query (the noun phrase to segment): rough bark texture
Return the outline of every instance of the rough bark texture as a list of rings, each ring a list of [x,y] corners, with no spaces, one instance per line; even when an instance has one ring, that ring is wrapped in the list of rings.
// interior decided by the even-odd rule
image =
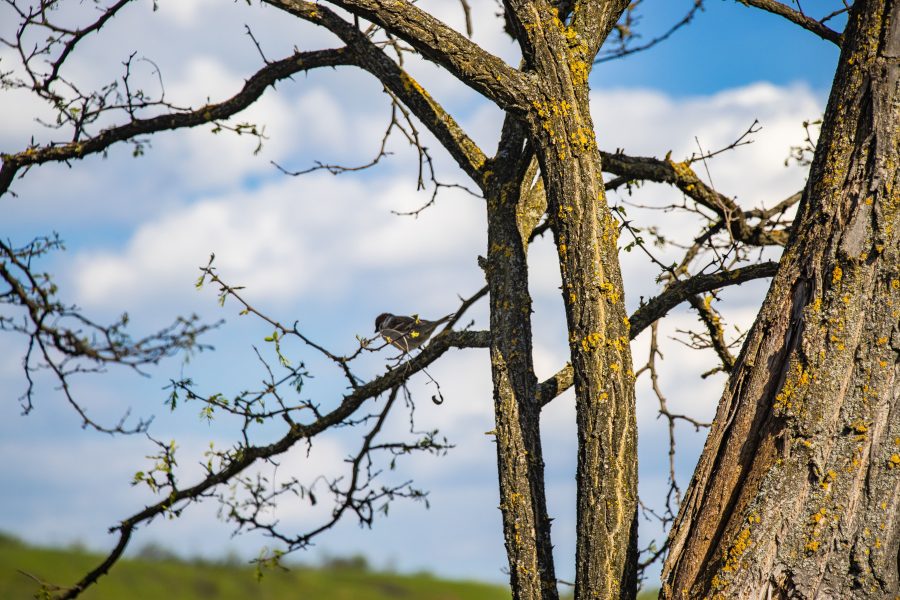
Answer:
[[[495,408],[495,424],[501,508],[505,542],[509,564],[511,587],[515,599],[558,599],[544,487],[543,462],[540,437],[540,405],[536,396],[537,380],[533,370],[531,323],[532,304],[528,288],[526,249],[528,244],[528,233],[522,234],[517,218],[522,180],[529,162],[524,149],[525,133],[521,124],[508,117],[503,128],[499,151],[490,166],[486,189],[488,217],[488,257],[484,265],[490,292],[491,360]]]
[[[628,330],[617,252],[618,226],[605,204],[600,166],[596,150],[569,156],[551,147],[542,164],[548,195],[548,207],[554,227],[561,270],[575,388],[578,435],[576,581],[576,598],[633,598],[635,593],[636,561],[637,455],[634,389]],[[550,119],[551,128],[567,138],[584,135],[593,142],[593,130],[586,102],[566,118]]]
[[[670,536],[671,549],[663,571],[664,598],[895,598],[898,593],[898,547],[900,543],[900,391],[897,386],[900,346],[900,182],[898,178],[900,95],[898,88],[900,48],[900,0],[856,0],[842,44],[842,52],[808,184],[793,231],[778,272],[728,384],[691,485]]]
[[[513,8],[527,59],[533,66],[541,86],[539,98],[533,99],[528,124],[545,185],[549,212],[558,250],[575,385],[578,435],[576,579],[575,598],[630,598],[635,595],[636,539],[636,430],[633,381],[628,332],[617,252],[617,226],[605,203],[601,165],[589,109],[587,78],[595,51],[628,3],[617,0],[583,5],[584,15],[576,8],[570,25],[561,22],[555,10],[528,11],[527,7]]]

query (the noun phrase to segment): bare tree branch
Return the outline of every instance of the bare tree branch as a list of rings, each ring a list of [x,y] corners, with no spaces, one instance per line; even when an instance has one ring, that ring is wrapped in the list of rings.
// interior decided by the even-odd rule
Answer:
[[[440,64],[461,81],[494,102],[503,109],[522,114],[531,108],[529,100],[534,94],[533,84],[527,76],[506,64],[503,60],[487,52],[465,37],[432,16],[406,0],[331,0],[333,4],[382,27],[410,44],[426,58]],[[318,5],[298,0],[263,0],[268,3],[293,14],[308,13]]]
[[[777,269],[777,263],[767,262],[743,268],[706,275],[699,275],[672,284],[663,292],[635,311],[630,318],[630,339],[634,339],[638,334],[655,321],[663,317],[673,308],[690,297],[702,293],[760,278],[772,277]],[[553,376],[538,385],[537,398],[543,406],[570,387],[573,383],[573,374],[571,365],[566,365]]]
[[[282,454],[299,442],[308,440],[351,417],[363,403],[403,384],[411,375],[423,370],[451,348],[484,347],[488,345],[488,334],[484,332],[448,331],[435,337],[422,352],[354,390],[343,398],[337,407],[308,424],[293,424],[285,435],[275,442],[264,446],[244,446],[238,454],[230,456],[230,461],[220,469],[212,472],[200,482],[188,488],[173,488],[166,498],[122,521],[110,530],[118,533],[118,539],[115,547],[98,566],[82,578],[76,585],[63,591],[55,597],[61,600],[75,598],[109,571],[124,551],[136,527],[172,510],[177,505],[185,506],[208,494],[215,487],[230,481],[253,464]]]
[[[782,3],[775,0],[738,0],[740,3],[758,8],[785,18],[792,22],[813,33],[824,40],[832,42],[838,46],[841,46],[841,34],[831,29],[822,23]]]
[[[10,307],[12,312],[0,314],[0,330],[21,334],[29,340],[22,364],[28,386],[20,398],[24,415],[32,412],[35,389],[34,373],[41,370],[50,370],[66,399],[82,419],[82,425],[106,433],[138,433],[146,430],[150,420],[140,419],[135,426],[126,426],[128,411],[114,426],[102,425],[89,416],[86,409],[71,393],[71,379],[76,375],[99,372],[109,365],[119,365],[143,374],[143,368],[181,352],[200,351],[211,348],[199,342],[199,337],[221,323],[201,324],[197,316],[176,319],[171,325],[142,338],[134,339],[128,332],[129,315],[124,314],[114,323],[107,325],[100,324],[86,317],[78,307],[62,303],[57,297],[57,288],[48,274],[36,271],[36,261],[47,253],[62,248],[62,243],[57,237],[37,239],[18,249],[7,242],[0,241],[0,307]]]
[[[446,112],[440,104],[432,98],[424,88],[382,50],[375,45],[370,38],[353,25],[347,22],[325,6],[297,0],[286,2],[269,2],[293,15],[326,28],[340,38],[347,46],[348,52],[352,54],[354,63],[373,75],[411,110],[442,144],[465,172],[480,186],[484,185],[482,171],[486,158],[483,152],[465,132],[450,114]]]
[[[755,246],[764,245],[785,245],[787,238],[787,231],[771,230],[767,221],[752,227],[748,222],[743,209],[733,200],[710,187],[698,177],[691,167],[690,161],[675,162],[668,158],[664,160],[651,157],[634,157],[619,153],[601,152],[604,171],[630,179],[645,180],[672,184],[699,204],[715,212],[723,221],[725,226],[736,240]]]
[[[17,153],[0,155],[2,162],[0,169],[0,196],[7,191],[15,176],[21,169],[49,162],[58,162],[82,158],[88,155],[103,152],[115,143],[162,131],[191,127],[226,119],[245,109],[258,99],[268,87],[297,73],[310,69],[351,64],[351,58],[346,49],[330,49],[310,52],[298,52],[284,59],[268,64],[249,78],[238,93],[225,101],[204,106],[194,110],[161,115],[145,119],[133,118],[130,122],[103,130],[95,136],[80,141],[61,144],[55,143],[44,146],[34,146]]]

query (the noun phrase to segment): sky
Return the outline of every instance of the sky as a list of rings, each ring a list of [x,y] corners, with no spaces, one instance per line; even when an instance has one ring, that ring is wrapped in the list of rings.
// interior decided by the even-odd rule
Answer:
[[[303,169],[317,160],[361,165],[376,152],[390,109],[379,84],[357,69],[309,73],[281,83],[238,118],[264,125],[267,138],[256,155],[254,139],[201,129],[156,135],[140,159],[126,146],[112,147],[107,156],[31,169],[0,202],[0,236],[18,245],[56,230],[68,247],[41,264],[56,275],[61,295],[100,321],[128,311],[136,334],[154,331],[181,313],[227,322],[205,339],[216,351],[165,361],[144,377],[118,369],[77,380],[75,392],[96,419],[112,423],[129,407],[134,415],[155,417],[150,432],[158,439],[178,441],[182,482],[194,481],[209,442],[228,447],[237,431],[233,422],[200,420],[198,404],[170,412],[163,406],[168,381],[189,375],[204,391],[231,393],[257,385],[263,375],[251,346],[263,346],[270,327],[239,315],[235,304],[217,305],[214,289],[195,290],[193,282],[213,251],[221,276],[244,289],[251,303],[338,352],[353,351],[357,336],[371,335],[374,316],[385,311],[433,318],[446,314],[485,283],[476,259],[485,247],[483,200],[450,188],[416,218],[395,215],[427,203],[431,191],[417,192],[415,156],[398,138],[389,147],[394,154],[373,169],[336,177],[324,172],[290,178],[274,168]],[[593,115],[601,149],[686,159],[697,150],[725,147],[758,118],[762,128],[751,144],[717,157],[702,176],[746,207],[774,204],[803,187],[804,170],[784,164],[790,148],[804,140],[802,122],[821,116],[837,59],[837,48],[783,20],[729,0],[708,0],[694,22],[654,49],[596,67],[591,77]],[[410,478],[429,492],[430,508],[401,499],[368,530],[347,519],[298,559],[314,561],[328,555],[363,554],[377,567],[503,582],[506,578],[493,443],[484,433],[494,428],[489,365],[486,350],[451,351],[430,370],[447,400],[435,407],[427,378],[415,377],[417,429],[438,428],[456,446],[445,455],[402,459],[389,480]],[[0,529],[42,545],[79,543],[102,551],[113,544],[107,528],[155,500],[148,491],[129,485],[136,470],[144,470],[155,447],[141,436],[112,437],[83,428],[50,379],[39,378],[34,412],[21,416],[23,337],[0,333],[0,476]],[[154,68],[162,72],[166,98],[182,106],[232,95],[262,61],[244,29],[248,24],[268,57],[335,45],[334,38],[267,7],[215,0],[161,0],[155,13],[149,0],[126,9],[74,55],[67,76],[89,89],[114,79],[129,54],[153,60],[136,63],[136,75],[151,92],[159,90]],[[575,531],[575,400],[569,391],[543,411],[542,433],[558,578],[572,580]],[[698,321],[681,308],[662,323],[660,379],[672,409],[710,420],[724,382],[722,375],[699,379],[716,357],[688,351],[671,338]],[[191,508],[177,521],[159,521],[138,530],[133,550],[155,541],[184,556],[256,555],[268,541],[252,534],[234,537],[209,503]],[[536,241],[529,256],[537,375],[547,378],[566,362],[566,339],[555,254],[548,238]],[[496,146],[501,113],[434,65],[410,62],[410,70],[490,155]],[[666,488],[666,430],[645,377],[638,382],[640,495],[656,508]],[[46,114],[25,92],[0,91],[0,152],[12,152],[56,134],[33,120]],[[355,439],[341,432],[285,454],[278,471],[310,480],[318,473],[338,472]],[[339,373],[308,349],[294,344],[284,350],[316,374],[303,393],[327,408],[336,405],[343,391]],[[659,291],[655,268],[637,253],[621,254],[629,312]],[[473,1],[476,43],[515,64],[516,50],[499,28],[493,1]],[[725,291],[719,306],[729,323],[747,329],[766,289],[764,281]],[[641,30],[647,40],[681,17],[692,1],[646,0]],[[703,434],[679,426],[678,477],[684,488],[703,443]],[[286,502],[277,513],[283,524],[302,530],[320,521],[326,508]],[[697,222],[682,215],[630,209],[635,220],[655,219],[678,239],[689,239]],[[632,200],[657,207],[679,199],[677,192],[648,183],[631,198],[612,194],[611,204]],[[441,181],[468,183],[434,140],[429,143]],[[427,0],[419,4],[462,30],[457,2]],[[386,434],[404,436],[409,426],[401,411],[386,426]],[[647,360],[647,334],[633,343],[635,365]],[[661,534],[652,522],[641,520],[641,546]],[[382,371],[387,355],[367,356],[363,372]],[[478,329],[488,326],[484,301],[469,314]],[[0,70],[15,68],[14,55],[0,47]],[[7,35],[14,20],[0,8],[0,35]],[[275,439],[277,428],[261,428],[258,441]],[[63,10],[90,10],[75,2]],[[832,4],[817,3],[822,15]]]

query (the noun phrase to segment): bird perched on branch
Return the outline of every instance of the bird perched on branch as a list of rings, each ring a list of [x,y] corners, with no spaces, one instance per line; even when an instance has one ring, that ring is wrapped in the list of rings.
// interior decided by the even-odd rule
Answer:
[[[407,316],[400,316],[389,313],[382,313],[375,319],[375,331],[383,337],[388,343],[405,352],[418,348],[428,339],[439,325],[447,322],[454,317],[455,313],[450,314],[437,320],[432,321],[421,319],[417,315]]]

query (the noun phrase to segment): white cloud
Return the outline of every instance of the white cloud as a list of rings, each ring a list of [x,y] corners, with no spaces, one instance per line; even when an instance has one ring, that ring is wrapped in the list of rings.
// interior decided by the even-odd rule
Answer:
[[[179,26],[186,27],[195,24],[197,18],[201,11],[207,10],[214,5],[218,3],[213,0],[159,0],[158,7],[159,16],[172,21]]]
[[[122,251],[86,251],[76,256],[74,274],[80,303],[100,307],[128,305],[145,306],[176,297],[187,298],[198,271],[211,252],[216,253],[216,265],[229,280],[245,285],[255,299],[295,300],[306,295],[328,296],[344,290],[369,269],[405,274],[409,287],[424,276],[414,269],[432,270],[439,264],[466,259],[480,247],[481,228],[472,226],[481,220],[479,202],[458,191],[447,191],[439,204],[416,219],[391,214],[390,209],[403,209],[424,199],[405,181],[372,182],[365,188],[358,179],[316,175],[297,180],[285,178],[250,192],[238,191],[185,206],[140,226]]]
[[[697,140],[705,152],[725,147],[738,138],[757,118],[763,130],[753,136],[753,143],[722,154],[708,162],[715,189],[729,196],[738,196],[742,205],[750,207],[763,203],[774,204],[800,189],[804,181],[804,173],[799,169],[788,169],[783,166],[790,147],[803,140],[802,121],[821,115],[822,103],[807,86],[798,84],[786,87],[760,82],[708,96],[675,99],[653,90],[602,89],[592,92],[592,109],[600,146],[611,151],[622,147],[628,154],[663,157],[670,149],[674,160],[682,160],[698,152]],[[705,170],[697,164],[698,174],[705,179]]]

